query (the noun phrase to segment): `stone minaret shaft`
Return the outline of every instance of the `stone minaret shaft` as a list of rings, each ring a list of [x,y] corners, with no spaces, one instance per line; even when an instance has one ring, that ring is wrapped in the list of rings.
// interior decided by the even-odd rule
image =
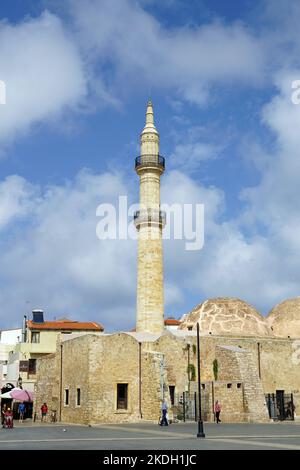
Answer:
[[[136,158],[135,167],[140,179],[140,210],[135,213],[135,225],[138,231],[138,265],[137,288],[137,316],[136,331],[157,334],[161,334],[164,327],[164,309],[162,232],[165,221],[165,216],[160,210],[160,177],[164,171],[165,165],[164,158],[159,155],[159,135],[155,127],[152,104],[149,100],[147,107],[145,127],[141,134],[141,155]]]

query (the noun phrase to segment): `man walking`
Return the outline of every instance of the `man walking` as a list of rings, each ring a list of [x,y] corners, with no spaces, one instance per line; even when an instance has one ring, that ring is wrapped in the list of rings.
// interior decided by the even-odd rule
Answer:
[[[19,421],[23,422],[24,418],[25,410],[25,405],[24,403],[20,403],[18,409],[19,417]]]
[[[168,408],[165,398],[162,403],[162,408],[161,406],[162,412],[162,419],[160,425],[163,426],[168,426],[167,414]]]

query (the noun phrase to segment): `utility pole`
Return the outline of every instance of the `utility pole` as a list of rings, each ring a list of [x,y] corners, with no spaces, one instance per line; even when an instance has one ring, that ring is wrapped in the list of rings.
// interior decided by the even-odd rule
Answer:
[[[198,418],[198,427],[197,438],[205,438],[205,436],[202,418],[201,401],[201,384],[200,363],[200,337],[199,328],[199,324],[197,321],[197,355],[198,375],[198,405],[199,409]]]

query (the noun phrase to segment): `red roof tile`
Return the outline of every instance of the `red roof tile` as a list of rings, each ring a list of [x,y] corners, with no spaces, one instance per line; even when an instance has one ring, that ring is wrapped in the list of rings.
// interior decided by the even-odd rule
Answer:
[[[66,330],[70,331],[77,330],[75,331],[81,330],[100,331],[104,331],[104,327],[100,324],[93,322],[79,322],[70,320],[64,321],[46,321],[42,323],[36,323],[31,320],[27,320],[27,325],[29,329],[40,330]]]
[[[164,320],[164,324],[166,325],[173,326],[178,326],[182,323],[180,321],[172,318],[168,318]]]
[[[180,321],[172,318],[168,318],[164,320],[164,325],[167,326],[178,326],[182,323]],[[136,332],[136,328],[134,328],[130,331],[132,332]]]

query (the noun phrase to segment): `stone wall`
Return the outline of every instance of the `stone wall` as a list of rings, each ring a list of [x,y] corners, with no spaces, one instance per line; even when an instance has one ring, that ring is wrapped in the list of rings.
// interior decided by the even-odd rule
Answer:
[[[295,401],[296,407],[298,406],[300,415],[300,366],[295,359],[295,341],[290,339],[264,338],[236,337],[224,336],[200,336],[201,360],[201,380],[202,382],[215,380],[213,372],[213,362],[217,355],[219,346],[233,346],[249,350],[252,354],[252,358],[257,368],[257,373],[261,375],[261,380],[264,393],[275,393],[276,390],[285,390],[286,393],[293,393]],[[181,393],[187,389],[188,385],[187,369],[188,361],[187,344],[191,343],[190,352],[190,363],[194,364],[196,371],[196,381],[197,379],[197,358],[193,351],[196,345],[196,337],[189,334],[185,336],[173,336],[171,332],[166,332],[153,344],[152,348],[164,354],[166,359],[168,374],[168,378],[170,385],[176,385],[176,393]],[[219,380],[222,373],[221,365],[219,363]],[[230,375],[230,368],[228,372]]]
[[[248,422],[248,414],[245,410],[244,387],[242,381],[227,380],[229,381],[201,382],[201,403],[202,417],[204,421],[213,422],[215,418],[214,413],[214,405],[217,399],[222,406],[221,418],[223,422]],[[192,419],[194,419],[195,400],[196,398],[196,408],[198,411],[198,389],[197,384],[193,383],[190,390],[190,401],[187,393],[185,398],[189,408],[192,407]],[[174,418],[183,419],[183,404],[178,403],[177,399],[174,408]]]
[[[142,371],[142,419],[158,421],[161,414],[161,401],[164,396],[168,397],[168,388],[166,391],[167,384],[166,377],[161,378],[161,374],[163,371],[162,365],[164,358],[162,354],[149,351],[145,351],[143,354]],[[165,385],[165,389],[163,393],[161,385]]]
[[[57,374],[56,367],[56,354],[50,354],[42,358],[38,359],[37,364],[37,377],[35,393],[34,410],[33,410],[36,415],[36,419],[41,419],[41,407],[43,403],[47,403],[49,411],[46,421],[50,421],[51,410],[58,410],[58,404],[53,395],[53,385]]]
[[[247,421],[247,416],[245,412],[244,401],[244,389],[243,382],[231,380],[223,382],[221,381],[213,382],[213,396],[214,404],[217,399],[221,405],[221,413],[220,417],[222,422],[243,422]],[[211,414],[209,419],[213,420],[214,416],[215,415]]]
[[[243,384],[242,392],[244,404],[243,409],[245,416],[245,420],[256,422],[263,422],[269,420],[267,408],[262,384],[258,374],[258,370],[257,365],[254,360],[252,352],[235,346],[219,346],[217,353],[217,358],[220,364],[220,380],[226,380],[228,383],[232,380],[240,380]],[[234,401],[230,400],[230,406],[232,415],[234,412]],[[232,386],[228,391],[233,390]]]
[[[157,421],[160,414],[161,398],[169,396],[168,389],[169,385],[175,386],[176,397],[188,389],[188,354],[187,345],[189,344],[190,363],[194,365],[196,373],[195,380],[190,382],[190,391],[197,391],[197,368],[196,335],[176,336],[168,331],[156,341],[139,343],[134,337],[126,333],[98,336],[91,334],[63,342],[62,391],[69,388],[69,406],[62,405],[62,420],[67,422],[82,423],[111,423],[132,422],[144,419]],[[279,389],[294,393],[297,408],[300,385],[299,365],[294,364],[292,360],[293,346],[291,341],[279,339],[259,339],[260,347],[260,369],[258,365],[258,341],[254,338],[242,338],[207,336],[201,336],[201,383],[214,383],[216,399],[220,399],[223,407],[222,412],[224,421],[238,421],[249,420],[262,421],[266,419],[266,410],[264,406],[264,394],[274,392]],[[59,411],[60,390],[61,344],[57,345],[57,353],[38,360],[38,384],[36,408],[39,412],[42,402],[46,401],[49,407]],[[117,383],[128,385],[128,410],[117,410]],[[213,393],[205,392],[207,405],[205,411],[207,419],[212,419]],[[212,363],[214,359],[218,359],[219,369],[217,381],[214,380]],[[76,388],[80,388],[81,396],[81,406],[76,405]],[[142,400],[140,405],[140,374]],[[233,384],[231,388],[226,387],[228,382]],[[238,389],[237,382],[242,384]],[[259,377],[259,369],[261,373],[261,381]]]
[[[45,400],[50,408],[56,410],[59,418],[60,400],[60,393],[62,397],[61,412],[61,418],[63,422],[87,424],[94,423],[108,423],[135,422],[141,419],[141,413],[144,419],[154,420],[158,419],[161,403],[161,385],[160,380],[162,355],[145,349],[129,334],[121,334],[99,336],[87,335],[59,343],[57,347],[57,353],[38,360],[37,410]],[[128,406],[126,410],[117,409],[117,384],[127,384],[128,390]],[[65,390],[69,390],[69,404],[65,403]],[[80,405],[77,404],[77,389],[80,389]]]
[[[90,397],[89,390],[91,377],[90,370],[90,349],[92,344],[98,340],[98,336],[86,335],[72,340],[68,340],[61,343],[62,349],[62,409],[62,413],[61,417],[63,422],[67,422],[87,424],[90,422]],[[80,389],[80,405],[77,405],[77,389]],[[66,390],[68,390],[69,396],[69,403],[66,405]]]
[[[152,346],[153,350],[158,351],[164,354],[168,381],[169,385],[175,386],[175,394],[180,394],[188,389],[188,375],[187,371],[188,363],[188,356],[187,345],[190,344],[190,363],[194,365],[196,372],[195,381],[197,377],[197,368],[196,355],[194,352],[193,344],[196,345],[196,338],[194,337],[186,339],[187,338],[179,338],[170,332],[165,332],[165,334],[158,339]],[[202,359],[202,367],[205,365]],[[204,376],[201,380],[205,380]]]
[[[125,334],[121,333],[104,337],[102,341],[94,341],[90,358],[90,377],[91,385],[90,404],[91,422],[97,422],[112,423],[138,421],[139,417],[139,346],[137,341],[130,336]],[[117,410],[117,384],[127,384],[128,390],[128,406],[127,410]]]

